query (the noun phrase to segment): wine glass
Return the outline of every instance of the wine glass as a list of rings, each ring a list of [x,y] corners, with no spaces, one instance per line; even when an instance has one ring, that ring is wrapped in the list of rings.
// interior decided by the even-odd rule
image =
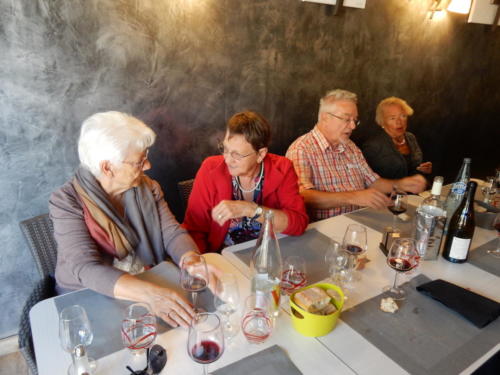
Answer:
[[[59,336],[62,348],[73,355],[74,348],[80,345],[87,347],[92,343],[93,335],[90,323],[85,309],[79,305],[73,305],[63,309],[59,316]],[[89,365],[92,372],[94,372],[96,368],[96,362],[93,358],[88,358]],[[68,374],[74,374],[73,364],[68,367]]]
[[[394,187],[390,195],[391,205],[388,206],[389,211],[393,214],[393,219],[392,226],[394,232],[396,229],[396,220],[397,216],[407,211],[407,193]]]
[[[395,274],[393,286],[388,286],[383,289],[387,296],[391,297],[395,300],[400,300],[404,299],[406,294],[404,290],[397,285],[397,278],[399,273],[403,273],[413,270],[419,263],[420,257],[416,245],[415,240],[410,238],[397,238],[392,244],[387,256],[387,264],[396,271]]]
[[[135,355],[139,355],[143,353],[153,345],[157,334],[156,317],[151,311],[150,306],[145,303],[135,303],[127,307],[122,322],[121,335],[123,344]]]
[[[195,313],[202,312],[205,310],[196,307],[197,293],[207,288],[209,279],[207,266],[204,257],[201,255],[197,254],[195,255],[190,255],[183,258],[180,266],[181,270],[180,282],[183,289],[191,293],[193,306]]]
[[[494,223],[493,221],[493,226],[497,233],[497,245],[496,249],[493,249],[487,250],[487,253],[495,257],[500,258],[500,213],[498,213],[495,218]]]
[[[238,332],[238,326],[231,324],[231,316],[238,310],[238,306],[240,299],[239,288],[236,276],[234,274],[224,273],[218,277],[215,294],[214,295],[214,305],[217,311],[223,318],[224,322],[223,329],[225,338],[228,340],[232,339]]]
[[[196,315],[191,322],[188,335],[187,350],[190,357],[195,361],[203,365],[203,374],[207,375],[208,364],[216,361],[221,356],[224,351],[224,336],[220,318],[214,313],[203,312]]]
[[[350,224],[347,228],[343,240],[343,250],[349,253],[352,257],[348,262],[352,269],[352,278],[357,281],[361,278],[358,272],[355,272],[357,265],[358,260],[358,256],[365,253],[367,249],[367,232],[365,227],[361,225],[357,224]]]
[[[354,256],[343,249],[340,243],[336,241],[333,241],[325,254],[325,261],[328,267],[330,277],[334,283],[344,289],[344,295],[346,295],[345,289],[350,289],[351,287],[350,283],[352,278]]]
[[[305,262],[303,258],[299,256],[290,256],[285,259],[284,264],[282,275],[281,284],[281,289],[284,294],[290,295],[296,290],[306,285],[307,280],[306,275],[306,267]]]
[[[259,293],[257,294],[252,294],[248,296],[245,302],[245,310],[241,324],[243,333],[249,343],[254,344],[259,344],[265,342],[270,336],[273,328],[272,309],[272,305],[269,296]]]

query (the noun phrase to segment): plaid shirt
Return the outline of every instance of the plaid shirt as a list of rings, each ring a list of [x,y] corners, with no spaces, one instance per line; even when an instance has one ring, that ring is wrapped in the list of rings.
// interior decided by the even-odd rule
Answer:
[[[309,189],[330,192],[338,192],[362,190],[368,187],[379,178],[368,165],[359,148],[351,141],[332,147],[320,131],[315,126],[310,132],[300,137],[292,143],[285,156],[292,161],[299,179],[299,186],[301,191]],[[311,220],[323,219],[349,212],[359,208],[358,206],[350,205],[328,209],[309,209]]]

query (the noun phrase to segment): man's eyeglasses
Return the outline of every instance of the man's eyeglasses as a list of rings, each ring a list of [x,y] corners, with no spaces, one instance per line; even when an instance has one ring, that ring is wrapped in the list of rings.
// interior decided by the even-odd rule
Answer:
[[[357,127],[360,125],[361,121],[357,119],[348,118],[344,118],[329,112],[325,112],[328,114],[338,119],[343,121],[345,124],[349,124],[351,122]]]
[[[145,163],[148,159],[149,149],[147,149],[145,155],[141,160],[142,161],[136,162],[126,161],[122,161],[123,163],[128,164],[138,169],[142,169]]]
[[[236,160],[241,160],[253,154],[254,154],[258,152],[254,151],[245,155],[243,155],[235,151],[229,152],[224,146],[222,142],[219,142],[218,144],[218,148],[219,152],[223,155],[229,154],[231,157],[232,158]]]

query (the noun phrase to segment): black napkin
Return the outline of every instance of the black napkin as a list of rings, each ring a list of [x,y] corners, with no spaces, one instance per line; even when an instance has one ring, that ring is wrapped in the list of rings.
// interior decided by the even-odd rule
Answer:
[[[483,328],[488,324],[496,319],[500,314],[500,303],[487,298],[441,279],[437,279],[416,287],[418,291],[440,302],[449,308],[455,311],[471,322],[479,328]]]
[[[257,375],[302,375],[302,374],[293,363],[283,349],[276,345],[273,346],[244,358],[212,373],[215,375],[230,375],[234,374]]]

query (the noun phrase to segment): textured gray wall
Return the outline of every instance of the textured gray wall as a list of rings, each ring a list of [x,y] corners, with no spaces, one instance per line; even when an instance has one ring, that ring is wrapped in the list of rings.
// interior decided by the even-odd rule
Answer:
[[[251,107],[268,117],[274,126],[273,152],[283,153],[290,142],[315,124],[318,97],[329,89],[342,86],[360,95],[360,117],[364,124],[353,137],[359,142],[374,132],[373,117],[375,104],[384,97],[394,95],[404,97],[416,110],[410,126],[419,139],[428,159],[434,161],[436,172],[451,178],[465,155],[473,157],[473,171],[476,177],[490,173],[498,162],[500,62],[500,33],[483,26],[465,24],[465,17],[450,16],[440,22],[431,22],[424,17],[428,1],[368,0],[366,9],[345,9],[338,17],[332,16],[332,7],[293,0],[18,0],[0,0],[0,207],[0,234],[2,242],[0,273],[1,337],[15,333],[21,306],[38,275],[18,228],[19,220],[46,212],[49,193],[70,177],[77,163],[76,141],[79,125],[89,114],[104,110],[121,110],[137,115],[157,131],[159,139],[151,154],[154,167],[150,174],[162,183],[172,209],[178,210],[176,182],[193,176],[202,159],[214,151],[216,138],[221,135],[225,120],[236,111]]]

